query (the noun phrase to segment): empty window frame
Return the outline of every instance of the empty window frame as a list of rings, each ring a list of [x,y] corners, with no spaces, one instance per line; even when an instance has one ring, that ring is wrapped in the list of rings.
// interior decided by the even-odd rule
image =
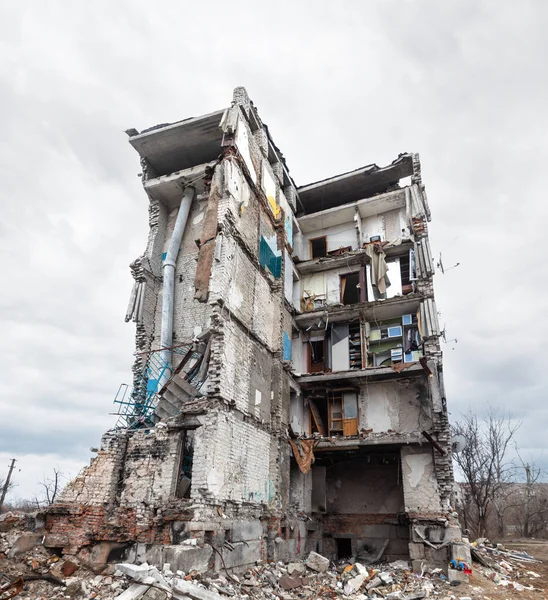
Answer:
[[[340,276],[340,300],[343,305],[347,305],[359,303],[361,300],[360,272],[354,272]]]
[[[308,373],[321,372],[325,371],[326,352],[326,347],[325,338],[320,340],[310,340],[308,343]]]
[[[413,267],[411,255],[415,252],[411,249],[407,254],[400,256],[400,263],[401,279],[402,295],[406,295],[414,291],[413,286],[413,282],[415,278],[413,271]]]
[[[314,238],[309,240],[310,246],[310,255],[312,259],[319,258],[327,256],[327,240],[326,236]]]

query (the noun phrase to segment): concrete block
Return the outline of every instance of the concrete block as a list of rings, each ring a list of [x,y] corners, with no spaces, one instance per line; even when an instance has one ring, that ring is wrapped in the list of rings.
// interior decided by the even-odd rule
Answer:
[[[471,567],[472,564],[472,559],[470,550],[469,546],[463,543],[452,543],[451,546],[451,559],[459,560],[464,562]]]
[[[274,560],[278,561],[279,560],[286,562],[289,560],[294,559],[296,555],[297,540],[293,539],[285,540],[280,540],[280,538],[276,538],[276,541],[271,545]]]
[[[169,586],[161,573],[160,573],[156,567],[146,564],[138,565],[127,563],[120,563],[116,565],[116,569],[120,571],[135,581],[145,583],[151,583],[155,582],[167,588]]]
[[[306,570],[306,565],[303,563],[292,563],[288,564],[287,569],[289,575],[300,574],[304,573]]]
[[[442,543],[446,538],[445,528],[441,526],[437,527],[428,527],[428,540],[433,543],[436,544]]]
[[[448,579],[449,583],[456,582],[464,583],[468,583],[469,581],[468,575],[463,572],[464,571],[459,571],[455,569],[449,568],[448,571]]]
[[[222,596],[216,593],[209,591],[183,579],[172,579],[172,588],[173,592],[183,595],[194,600],[223,600]],[[176,598],[181,597],[176,595]]]
[[[311,569],[318,572],[323,573],[327,571],[329,567],[330,560],[317,553],[312,551],[306,560],[306,565]]]
[[[411,564],[413,572],[417,573],[421,573],[424,564],[425,567],[427,564],[425,560],[416,560],[411,560]]]
[[[425,551],[424,544],[420,543],[415,543],[411,542],[408,546],[409,546],[409,553],[411,560],[421,560],[425,558]]]
[[[115,598],[117,600],[138,600],[143,597],[149,588],[149,586],[135,583],[137,584],[133,584],[121,594]]]
[[[159,568],[166,562],[164,559],[164,550],[167,546],[159,545],[154,545],[146,548],[145,553],[140,555],[140,560],[137,562],[146,562]]]
[[[368,573],[367,572],[358,575],[354,577],[347,582],[344,587],[344,594],[349,595],[355,594],[362,586],[368,577]]]
[[[461,542],[462,540],[462,533],[460,527],[450,527],[445,528],[445,532],[444,541],[448,541]]]
[[[263,554],[262,550],[265,546],[265,542],[259,541],[253,541],[233,544],[234,550],[232,551],[222,550],[223,558],[227,568],[237,567],[251,564],[263,558]],[[220,570],[220,560],[216,556],[216,570]],[[219,562],[219,566],[217,566],[217,561]]]
[[[206,545],[202,548],[198,547],[174,546],[164,546],[163,553],[164,562],[169,563],[172,571],[175,572],[179,570],[187,573],[194,570],[200,573],[204,573],[208,570],[213,551],[211,547]]]
[[[35,547],[41,544],[44,537],[42,533],[25,533],[18,537],[10,549],[8,553],[8,557],[12,558],[20,554],[27,552],[31,550]]]
[[[233,522],[231,530],[231,542],[238,542],[261,539],[263,535],[263,526],[260,521],[243,521],[239,522]]]
[[[278,580],[278,584],[283,590],[288,591],[302,586],[302,581],[300,577],[293,577],[285,575]]]

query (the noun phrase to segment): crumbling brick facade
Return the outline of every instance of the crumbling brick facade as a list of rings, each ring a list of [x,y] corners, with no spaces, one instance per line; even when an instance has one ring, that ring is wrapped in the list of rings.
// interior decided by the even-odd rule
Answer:
[[[332,557],[349,555],[405,557],[445,562],[448,542],[460,539],[458,528],[450,527],[452,483],[451,445],[447,415],[427,225],[430,217],[417,154],[403,154],[387,168],[369,167],[299,188],[294,185],[282,156],[243,88],[236,88],[230,108],[209,115],[154,128],[129,137],[141,157],[143,186],[150,200],[149,237],[145,253],[131,265],[135,281],[126,319],[137,323],[133,390],[127,395],[118,428],[105,434],[97,457],[65,490],[60,501],[47,512],[47,545],[91,554],[100,544],[124,545],[131,557],[160,563],[166,559],[201,570],[217,567],[220,555],[229,567],[241,567],[262,559],[292,558],[316,549]],[[173,261],[175,276],[172,298],[165,276],[173,243],[182,222],[182,237]],[[172,319],[171,346],[163,344],[167,316]],[[399,181],[408,176],[412,184],[400,187]],[[182,202],[192,202],[185,216]]]

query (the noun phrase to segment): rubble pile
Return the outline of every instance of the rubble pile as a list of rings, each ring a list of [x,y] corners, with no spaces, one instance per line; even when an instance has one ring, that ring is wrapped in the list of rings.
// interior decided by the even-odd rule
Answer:
[[[358,563],[350,564],[342,562],[335,566],[326,558],[312,551],[305,561],[286,563],[280,562],[257,565],[239,574],[227,572],[208,575],[193,573],[172,572],[169,563],[161,571],[149,565],[118,564],[115,575],[125,574],[135,582],[125,594],[135,594],[122,597],[134,600],[149,598],[146,586],[153,586],[154,593],[165,592],[167,598],[190,598],[194,600],[226,600],[230,598],[246,600],[291,600],[303,598],[313,599],[338,597],[351,600],[365,600],[371,598],[385,598],[391,600],[417,600],[436,593],[441,598],[452,596],[438,593],[444,588],[449,591],[448,584],[438,573],[421,575],[412,574],[408,561],[398,561],[372,567]]]
[[[501,544],[494,544],[485,538],[480,538],[471,544],[471,553],[474,561],[480,564],[481,573],[488,579],[500,586],[511,588],[517,591],[530,590],[535,590],[534,582],[542,576],[533,570],[534,565],[540,563],[525,551],[509,551]]]
[[[313,551],[306,559],[289,562],[258,563],[237,574],[222,568],[215,573],[183,572],[165,564],[160,568],[144,563],[101,564],[86,562],[83,555],[73,556],[63,555],[43,546],[44,534],[34,521],[23,521],[12,515],[3,515],[0,519],[0,600],[12,598],[34,600],[88,599],[105,600],[189,600],[314,600],[318,599],[361,600],[375,599],[396,600],[418,600],[422,598],[434,598],[438,600],[461,600],[474,597],[484,598],[486,592],[501,586],[509,593],[535,589],[534,582],[542,576],[532,570],[537,561],[525,552],[511,552],[499,544],[495,545],[484,539],[468,545],[475,563],[472,584],[451,577],[451,564],[446,572],[440,568],[429,568],[424,565],[420,573],[412,572],[410,563],[404,560],[366,565],[351,559],[334,562]]]

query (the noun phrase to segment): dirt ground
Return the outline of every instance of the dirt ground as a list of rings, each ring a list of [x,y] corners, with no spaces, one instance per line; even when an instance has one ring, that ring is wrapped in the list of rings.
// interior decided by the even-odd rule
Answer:
[[[506,550],[525,551],[542,563],[527,563],[524,569],[524,575],[517,580],[524,586],[534,586],[536,590],[526,590],[518,591],[511,587],[503,587],[492,582],[483,573],[484,569],[475,562],[469,585],[462,584],[451,591],[456,598],[469,597],[474,599],[491,600],[510,600],[514,599],[531,600],[548,600],[548,541],[519,540],[504,542]],[[536,578],[525,575],[525,571],[533,571],[542,577]]]

